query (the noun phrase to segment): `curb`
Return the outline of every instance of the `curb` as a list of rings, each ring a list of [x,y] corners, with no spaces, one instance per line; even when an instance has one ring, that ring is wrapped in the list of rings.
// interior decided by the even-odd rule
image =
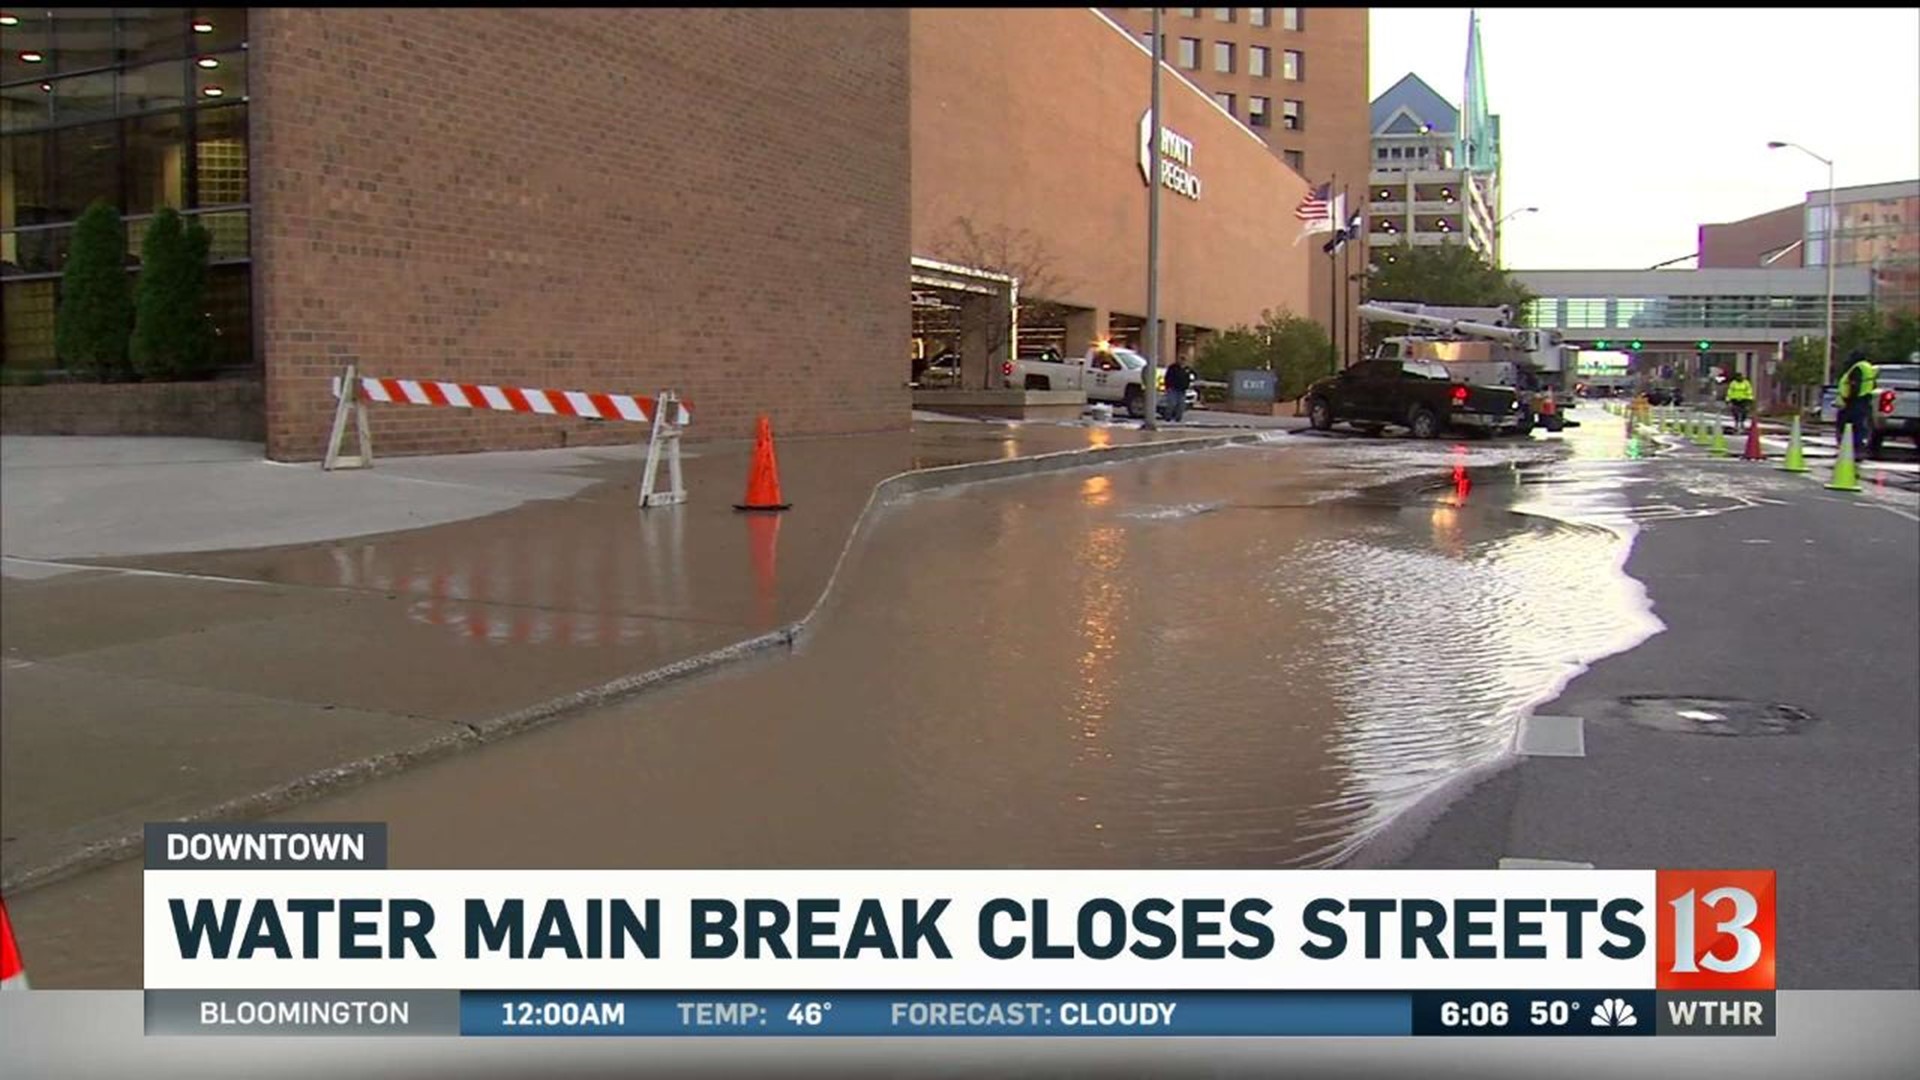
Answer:
[[[449,725],[452,730],[405,748],[322,768],[264,790],[169,819],[186,823],[254,818],[531,730],[586,709],[606,705],[785,646],[791,650],[822,612],[856,546],[868,534],[879,512],[913,495],[942,488],[1129,461],[1234,444],[1266,441],[1264,432],[1235,429],[1230,433],[1059,451],[1018,458],[911,470],[880,480],[856,519],[821,593],[806,614],[785,626],[720,648],[574,692],[503,715],[470,723]],[[143,830],[91,842],[50,861],[10,872],[0,883],[0,891],[16,895],[137,855],[145,839]]]

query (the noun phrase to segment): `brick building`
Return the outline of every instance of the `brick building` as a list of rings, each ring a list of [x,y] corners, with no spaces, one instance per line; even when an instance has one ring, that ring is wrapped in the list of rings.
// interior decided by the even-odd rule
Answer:
[[[1034,295],[1065,309],[1057,327],[1022,325],[1021,340],[1057,342],[1072,355],[1100,336],[1138,344],[1145,312],[1148,193],[1142,150],[1153,69],[1145,45],[1090,9],[915,9],[913,16],[913,234],[915,255],[962,259],[941,246],[963,218],[980,234],[1025,236],[1043,253],[1050,269],[1047,295]],[[1181,170],[1198,180],[1195,198],[1167,186],[1161,192],[1160,357],[1191,352],[1207,333],[1258,321],[1265,308],[1305,312],[1308,252],[1291,211],[1307,187],[1252,131],[1222,111],[1204,92],[1163,69],[1163,124],[1186,155]]]
[[[1920,180],[1842,187],[1832,192],[1837,214],[1828,214],[1826,189],[1809,190],[1801,202],[1734,222],[1700,225],[1697,255],[1701,269],[1719,268],[1824,266],[1830,255],[1836,268],[1867,268],[1871,273],[1871,304],[1882,311],[1920,312]]]
[[[1053,289],[1066,336],[1135,335],[1144,312],[1146,185],[1139,154],[1150,68],[1143,44],[1094,9],[1019,10],[261,9],[8,9],[4,34],[0,278],[5,304],[4,365],[10,378],[54,367],[53,317],[74,219],[96,198],[119,206],[135,251],[148,218],[168,206],[206,223],[214,238],[209,302],[225,370],[265,390],[255,425],[276,460],[318,457],[333,404],[328,381],[352,357],[370,374],[614,392],[677,389],[696,405],[695,436],[743,436],[764,411],[788,434],[894,429],[909,423],[910,260],[937,256],[953,223],[1031,234],[1062,267]],[[1178,77],[1167,78],[1165,123],[1185,143],[1198,198],[1163,190],[1162,309],[1169,351],[1273,307],[1305,312],[1307,252],[1290,213],[1306,186],[1250,129]],[[399,406],[371,410],[383,454],[635,441],[637,426]],[[132,430],[154,431],[129,415],[167,386],[10,388],[4,418],[12,431],[44,391]],[[226,390],[196,397],[183,433],[232,434],[232,425],[202,425],[207,407],[246,409],[258,397]]]
[[[1368,8],[1300,8],[1166,8],[1161,22],[1167,61],[1261,137],[1288,166],[1312,184],[1331,182],[1336,193],[1346,189],[1350,213],[1365,206],[1370,164],[1368,77]],[[1348,274],[1345,258],[1336,263],[1319,254],[1321,236],[1311,246],[1309,294],[1295,311],[1329,325],[1330,287]],[[1152,11],[1148,8],[1103,8],[1107,14],[1143,40],[1151,33]],[[1360,322],[1352,312],[1359,295],[1358,283],[1347,281],[1342,309],[1340,340],[1346,343]],[[1364,251],[1355,251],[1352,263],[1355,271],[1365,269]]]

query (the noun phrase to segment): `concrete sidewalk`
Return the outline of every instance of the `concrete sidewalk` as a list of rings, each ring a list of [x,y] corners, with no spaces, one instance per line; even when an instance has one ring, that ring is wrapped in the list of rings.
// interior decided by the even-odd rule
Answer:
[[[382,460],[373,470],[336,473],[261,461],[257,447],[192,440],[6,439],[3,450],[5,580],[0,585],[5,674],[0,690],[0,886],[12,892],[128,853],[146,820],[255,816],[327,788],[415,764],[759,648],[786,646],[819,606],[864,517],[893,499],[929,487],[1258,438],[1256,433],[929,422],[900,433],[784,441],[777,446],[787,514],[737,514],[751,447],[743,443],[689,445],[686,505],[642,512],[636,505],[641,446]]]

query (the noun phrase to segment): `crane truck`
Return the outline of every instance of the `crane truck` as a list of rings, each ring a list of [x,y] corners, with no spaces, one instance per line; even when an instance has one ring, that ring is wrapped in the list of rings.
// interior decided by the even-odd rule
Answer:
[[[1519,395],[1524,412],[1520,430],[1529,430],[1536,421],[1551,431],[1559,431],[1565,422],[1560,410],[1573,403],[1574,352],[1556,330],[1511,327],[1512,310],[1502,307],[1442,307],[1411,303],[1376,302],[1359,305],[1357,312],[1367,320],[1398,323],[1414,328],[1415,333],[1387,338],[1376,348],[1373,359],[1438,361],[1471,384],[1509,387]]]

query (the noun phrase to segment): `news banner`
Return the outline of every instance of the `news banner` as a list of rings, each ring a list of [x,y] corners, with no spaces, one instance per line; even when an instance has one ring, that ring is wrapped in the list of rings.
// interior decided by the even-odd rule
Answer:
[[[313,1035],[859,1037],[924,1036],[1772,1036],[1775,1032],[1775,878],[1772,870],[1136,871],[389,870],[383,823],[286,825],[148,825],[144,882],[145,1032],[150,1036]]]

